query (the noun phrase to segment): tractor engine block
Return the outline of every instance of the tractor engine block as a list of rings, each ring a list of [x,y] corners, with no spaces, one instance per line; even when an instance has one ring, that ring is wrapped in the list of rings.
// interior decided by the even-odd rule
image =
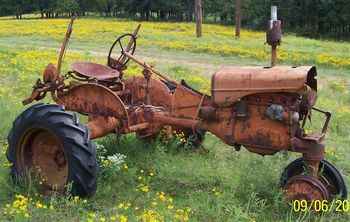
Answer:
[[[286,93],[279,94],[263,94],[248,96],[243,98],[232,107],[232,133],[233,139],[236,143],[244,145],[247,149],[260,154],[272,154],[282,149],[287,150],[291,147],[290,139],[298,134],[300,129],[300,117],[299,112],[301,101],[300,97],[296,94]]]

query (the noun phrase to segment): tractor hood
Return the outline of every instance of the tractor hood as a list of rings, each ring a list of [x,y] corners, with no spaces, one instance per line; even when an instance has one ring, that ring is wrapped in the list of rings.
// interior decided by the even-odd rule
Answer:
[[[317,72],[315,67],[311,66],[290,67],[286,66],[277,66],[272,68],[260,67],[239,67],[231,66],[222,68],[212,76],[212,95],[214,103],[221,106],[228,106],[245,96],[260,93],[292,92],[304,92],[306,88],[305,86],[309,86],[312,90],[317,91],[317,82],[316,78]]]

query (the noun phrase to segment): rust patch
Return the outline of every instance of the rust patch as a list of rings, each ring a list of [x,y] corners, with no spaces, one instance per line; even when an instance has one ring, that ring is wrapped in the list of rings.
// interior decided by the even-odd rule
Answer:
[[[87,125],[90,131],[90,138],[93,139],[94,139],[105,136],[110,133],[111,133],[117,129],[121,124],[121,122],[117,119],[114,117],[98,116],[94,116],[90,115],[89,117],[89,121]]]
[[[118,96],[109,89],[105,87],[100,85],[87,83],[75,86],[65,93],[58,95],[57,103],[64,105],[66,109],[79,112],[84,114],[88,114],[98,116],[116,117],[116,118],[124,120],[128,120],[128,114],[126,108],[124,104]]]
[[[225,67],[217,72],[212,78],[212,95],[214,103],[220,106],[230,106],[239,99],[245,96],[259,93],[288,92],[302,92],[306,90],[306,84],[308,84],[308,80],[307,80],[310,70],[313,70],[313,67],[301,66],[303,67],[297,67],[277,66],[272,68],[256,67]]]
[[[329,193],[327,189],[322,183],[321,181],[316,178],[309,176],[299,175],[293,177],[289,180],[284,188],[285,194],[287,199],[291,201],[294,200],[307,200],[305,201],[311,202],[317,200],[328,200],[329,198]]]
[[[281,121],[273,120],[267,117],[265,113],[271,102],[275,102],[278,104],[282,104],[281,101],[282,100],[281,96],[275,95],[274,100],[270,100],[269,97],[273,97],[274,95],[257,96],[250,96],[242,100],[246,100],[246,107],[244,113],[245,118],[238,118],[235,111],[232,118],[235,118],[234,125],[233,136],[235,141],[240,144],[253,148],[266,149],[268,153],[272,152],[269,150],[280,150],[284,149],[287,150],[291,145],[290,139],[291,137],[289,129],[289,114],[284,117],[287,121]],[[291,107],[285,109],[293,109],[291,105]]]
[[[46,130],[40,129],[33,130],[32,129],[25,133],[24,139],[20,145],[20,149],[16,157],[18,161],[19,167],[23,172],[27,169],[31,169],[35,176],[39,177],[41,184],[40,189],[45,193],[53,190],[58,191],[63,191],[67,181],[68,177],[68,165],[63,146],[62,141],[55,135]]]
[[[88,62],[76,62],[71,65],[72,70],[79,75],[83,77],[91,78],[99,80],[105,80],[110,79],[119,78],[120,74],[120,72],[107,66],[99,64]]]
[[[149,84],[149,97],[150,103],[154,106],[161,106],[170,110],[171,106],[171,96],[170,92],[168,88],[164,83],[159,80],[151,78]],[[125,80],[125,89],[129,91],[131,95],[128,101],[125,101],[129,104],[134,105],[146,104],[147,100],[146,95],[146,91],[147,83],[146,79],[141,76],[139,77],[135,77]]]

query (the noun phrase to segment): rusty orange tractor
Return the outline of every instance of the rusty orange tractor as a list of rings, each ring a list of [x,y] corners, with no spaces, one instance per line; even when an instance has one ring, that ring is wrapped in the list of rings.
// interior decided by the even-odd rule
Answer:
[[[9,146],[7,156],[13,167],[11,172],[14,178],[23,178],[30,172],[46,179],[42,185],[43,190],[55,190],[61,192],[65,190],[68,183],[72,184],[73,195],[89,196],[95,193],[97,167],[95,146],[92,140],[111,134],[126,134],[135,132],[141,139],[155,136],[165,127],[173,127],[195,137],[197,144],[203,140],[204,132],[210,132],[239,151],[242,146],[251,152],[263,155],[271,155],[281,151],[289,151],[301,153],[302,157],[289,164],[284,171],[281,180],[281,185],[287,199],[325,200],[337,197],[346,198],[347,190],[342,176],[334,166],[324,159],[324,140],[331,114],[314,107],[317,95],[316,68],[311,66],[291,67],[284,66],[268,67],[224,67],[214,74],[211,81],[211,96],[194,90],[183,81],[178,83],[155,70],[149,65],[135,57],[136,39],[140,26],[131,34],[124,34],[116,40],[110,49],[106,65],[84,62],[73,63],[69,72],[62,76],[60,69],[65,49],[72,30],[73,19],[70,24],[60,52],[58,66],[48,65],[43,74],[43,79],[36,82],[31,96],[23,101],[24,105],[40,100],[49,92],[56,104],[35,104],[26,109],[14,122],[8,137]],[[319,133],[305,133],[304,126],[312,111],[324,114],[325,118],[324,125]],[[142,76],[123,79],[123,73],[129,60],[135,62],[143,68]],[[85,125],[80,123],[74,112],[87,116],[89,122]],[[118,47],[118,56],[115,56]]]

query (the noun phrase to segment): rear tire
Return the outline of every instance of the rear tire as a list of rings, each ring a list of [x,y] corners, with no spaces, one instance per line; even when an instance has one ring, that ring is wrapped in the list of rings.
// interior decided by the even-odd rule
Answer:
[[[11,174],[16,182],[24,181],[20,179],[26,178],[34,173],[37,176],[44,179],[39,188],[46,193],[53,191],[57,191],[63,193],[67,191],[67,184],[71,185],[70,193],[75,196],[87,197],[93,195],[96,190],[97,169],[96,152],[96,147],[89,137],[89,131],[87,127],[79,123],[76,114],[66,113],[62,105],[35,104],[27,109],[17,117],[8,136],[8,143],[7,158],[12,165]]]

